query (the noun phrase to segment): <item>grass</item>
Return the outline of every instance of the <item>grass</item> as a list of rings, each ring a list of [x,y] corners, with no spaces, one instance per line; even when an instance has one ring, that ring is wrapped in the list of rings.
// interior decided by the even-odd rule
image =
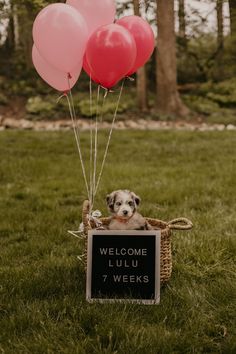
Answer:
[[[234,132],[115,132],[96,206],[106,213],[105,196],[110,191],[119,188],[130,188],[143,197],[141,212],[146,215],[166,220],[181,216],[189,217],[196,227],[190,232],[176,232],[173,237],[173,250],[174,270],[170,283],[161,290],[161,302],[159,306],[146,306],[130,304],[91,305],[85,302],[85,277],[82,264],[75,258],[83,251],[79,240],[67,236],[67,230],[78,228],[82,202],[86,197],[72,133],[50,133],[12,132],[0,133],[0,349],[0,353],[126,353],[236,353],[236,299],[235,264],[236,244],[235,240],[236,226],[235,200],[236,180],[236,137]],[[83,148],[88,155],[88,133],[81,136]],[[105,131],[99,139],[100,152],[105,141]]]

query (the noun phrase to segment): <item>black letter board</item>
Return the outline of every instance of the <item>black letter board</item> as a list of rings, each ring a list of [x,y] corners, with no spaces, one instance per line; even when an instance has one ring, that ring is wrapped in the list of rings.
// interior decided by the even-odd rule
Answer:
[[[97,301],[102,302],[125,301],[142,303],[147,304],[155,304],[159,303],[160,297],[160,231],[156,230],[150,231],[114,231],[90,230],[88,236],[87,278],[86,297],[89,302]]]

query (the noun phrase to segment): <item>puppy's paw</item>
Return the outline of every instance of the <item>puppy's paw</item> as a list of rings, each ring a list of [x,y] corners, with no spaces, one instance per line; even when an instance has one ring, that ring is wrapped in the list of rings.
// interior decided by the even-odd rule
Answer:
[[[103,226],[100,226],[95,229],[97,230],[106,230],[108,229]]]
[[[145,229],[148,230],[153,230],[153,227],[146,221],[145,225]]]

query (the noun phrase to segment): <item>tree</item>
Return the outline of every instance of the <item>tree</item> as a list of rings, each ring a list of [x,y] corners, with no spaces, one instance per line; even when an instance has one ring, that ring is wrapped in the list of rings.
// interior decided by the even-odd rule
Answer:
[[[231,35],[235,37],[236,37],[236,1],[234,0],[229,0],[230,19],[231,31]]]
[[[179,0],[179,7],[178,11],[179,23],[179,33],[178,35],[181,40],[184,45],[186,42],[186,26],[185,9],[185,0]]]
[[[189,110],[182,102],[177,89],[177,78],[176,55],[175,19],[174,16],[174,0],[157,0],[157,24],[158,28],[157,47],[157,58],[156,56],[157,68],[156,72],[157,78],[157,109],[160,113],[173,115],[184,116],[188,114]]]
[[[138,70],[136,75],[137,79],[137,94],[138,106],[141,111],[146,111],[147,109],[147,86],[146,69],[144,65],[143,67]],[[139,6],[140,1],[138,0],[133,0],[134,12],[134,13],[136,16],[140,16],[140,10]]]
[[[217,37],[218,47],[221,51],[223,49],[224,43],[223,28],[224,30],[223,15],[223,0],[217,0],[216,6],[217,14]]]
[[[217,65],[217,69],[218,77],[223,77],[224,73],[222,62],[223,51],[224,45],[224,29],[223,10],[223,0],[216,0],[216,4],[217,22],[217,45],[216,56],[217,62],[216,60]]]
[[[14,27],[14,41],[15,49],[18,50],[20,46],[20,33],[19,24],[18,9],[17,4],[13,4],[12,9],[12,15]]]

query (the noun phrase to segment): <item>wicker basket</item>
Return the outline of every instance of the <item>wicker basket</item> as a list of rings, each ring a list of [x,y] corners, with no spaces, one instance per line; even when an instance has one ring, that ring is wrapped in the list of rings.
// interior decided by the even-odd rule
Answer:
[[[161,284],[163,284],[169,280],[171,276],[172,270],[172,265],[171,242],[171,230],[190,230],[193,226],[192,222],[185,218],[178,218],[173,220],[169,222],[165,222],[157,219],[146,218],[150,225],[155,229],[161,230],[161,248],[160,271],[160,276]],[[97,228],[95,224],[92,220],[89,220],[89,210],[90,206],[89,201],[86,200],[83,204],[82,216],[82,220],[84,225],[84,231],[85,235],[88,236],[88,230]],[[101,221],[102,225],[107,226],[109,222],[110,218],[100,218],[99,221]],[[86,236],[85,242],[85,260],[87,265],[87,238]]]

